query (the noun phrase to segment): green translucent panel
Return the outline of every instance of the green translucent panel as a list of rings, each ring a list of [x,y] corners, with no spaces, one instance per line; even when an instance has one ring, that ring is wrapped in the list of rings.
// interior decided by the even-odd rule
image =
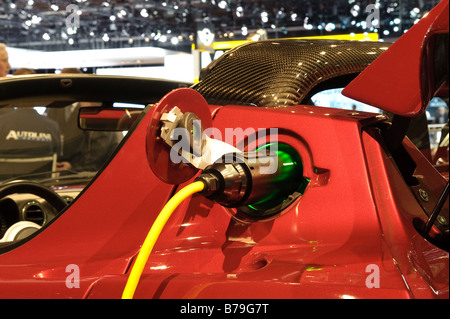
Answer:
[[[301,157],[294,148],[287,144],[281,143],[277,144],[278,149],[276,153],[278,157],[278,173],[271,179],[270,184],[273,188],[268,195],[247,207],[259,213],[272,209],[280,205],[287,200],[290,195],[296,192],[302,194],[305,190],[309,180],[303,177],[303,165]],[[257,149],[256,151],[273,149],[273,144],[267,144]]]

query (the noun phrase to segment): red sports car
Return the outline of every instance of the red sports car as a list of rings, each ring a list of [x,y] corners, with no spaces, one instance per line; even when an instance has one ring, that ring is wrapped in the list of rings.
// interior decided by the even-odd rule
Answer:
[[[0,229],[0,298],[243,298],[449,298],[449,232],[448,163],[437,166],[405,136],[414,118],[419,117],[436,94],[448,96],[448,0],[443,0],[394,44],[338,41],[270,40],[251,43],[228,51],[202,72],[201,81],[190,87],[178,88],[179,83],[131,78],[84,75],[68,75],[11,77],[0,81]],[[316,107],[316,93],[343,87],[348,107]],[[360,103],[391,113],[392,119],[381,113],[360,111]],[[250,308],[228,305],[214,311],[239,313]],[[173,310],[183,314],[204,309],[187,307]],[[22,122],[17,122],[16,112],[21,112]],[[267,308],[261,303],[258,312]]]

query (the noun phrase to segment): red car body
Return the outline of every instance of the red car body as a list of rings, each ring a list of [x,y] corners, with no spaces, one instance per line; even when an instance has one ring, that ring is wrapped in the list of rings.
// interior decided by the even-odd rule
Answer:
[[[294,147],[303,160],[304,174],[310,181],[305,192],[292,205],[273,217],[261,221],[247,222],[235,218],[236,210],[222,206],[201,196],[194,196],[180,205],[166,224],[147,263],[136,291],[134,298],[449,298],[449,252],[435,245],[418,232],[417,225],[424,224],[448,182],[407,138],[402,145],[417,166],[413,174],[419,179],[419,186],[408,186],[384,144],[378,128],[386,121],[384,116],[308,106],[294,106],[278,108],[256,108],[248,106],[228,106],[208,105],[193,89],[179,89],[170,93],[163,101],[194,110],[201,107],[210,111],[213,126],[224,134],[227,127],[256,128],[279,127],[278,140]],[[120,298],[133,263],[148,230],[167,201],[183,185],[175,186],[163,182],[149,166],[147,137],[153,118],[160,116],[157,107],[148,112],[109,163],[67,209],[33,238],[0,255],[0,298]],[[370,91],[378,98],[388,97],[403,108],[386,108],[399,114],[410,116],[424,110],[418,106],[424,97],[407,95],[397,99],[387,88],[380,94],[376,85],[388,86],[385,74],[399,76],[395,92],[419,88],[419,74],[410,77],[407,71],[421,65],[422,51],[409,55],[410,46],[401,39],[387,51],[391,60],[408,62],[394,64],[402,70],[365,71],[347,90],[361,92],[359,99],[372,103]],[[419,29],[424,39],[434,31],[430,26],[448,31],[448,1],[442,1],[437,8],[410,30],[411,34]],[[418,197],[419,189],[426,190],[429,198],[426,202]],[[448,219],[448,197],[441,211]],[[361,79],[370,76],[374,83],[367,85]],[[433,225],[432,232],[438,234],[442,231]],[[416,36],[408,42],[423,41]],[[407,105],[403,102],[408,98],[412,101]]]

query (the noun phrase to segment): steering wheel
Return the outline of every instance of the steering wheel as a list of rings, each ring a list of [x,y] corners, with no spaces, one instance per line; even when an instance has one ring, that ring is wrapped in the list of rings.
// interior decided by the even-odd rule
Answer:
[[[67,203],[61,196],[51,189],[34,182],[24,181],[17,182],[8,183],[0,187],[0,199],[15,193],[27,193],[35,195],[47,201],[51,205],[59,212],[64,209],[67,205]]]
[[[0,199],[12,194],[19,193],[27,193],[35,195],[45,200],[59,212],[63,210],[67,206],[67,202],[58,194],[51,189],[43,186],[34,182],[22,181],[13,182],[0,186]],[[12,225],[6,230],[6,225],[4,220],[1,226],[0,234],[3,234],[3,238],[0,238],[0,245],[4,242],[8,243],[9,242],[19,240],[24,238],[36,231],[40,226],[32,222],[26,221],[20,221]]]

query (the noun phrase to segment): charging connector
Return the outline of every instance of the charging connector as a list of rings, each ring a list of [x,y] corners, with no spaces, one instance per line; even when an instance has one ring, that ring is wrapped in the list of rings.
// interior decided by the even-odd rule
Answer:
[[[229,207],[236,207],[244,204],[250,193],[251,188],[248,183],[251,183],[251,174],[249,173],[247,165],[240,163],[218,163],[207,167],[196,179],[196,181],[202,181],[205,185],[205,189],[200,194],[210,199],[215,201],[224,206]]]
[[[279,144],[277,152],[254,152],[235,154],[226,154],[219,163],[215,163],[207,167],[195,180],[204,182],[205,187],[200,194],[226,207],[237,207],[253,217],[272,215],[278,211],[277,207],[285,207],[280,205],[287,200],[291,200],[304,192],[308,180],[302,176],[303,170],[301,158],[293,148],[285,144]]]

